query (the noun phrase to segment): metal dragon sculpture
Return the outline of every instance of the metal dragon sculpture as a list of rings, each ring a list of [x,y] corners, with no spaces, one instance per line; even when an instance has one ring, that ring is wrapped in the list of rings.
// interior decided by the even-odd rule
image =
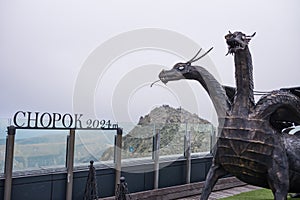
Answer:
[[[287,198],[288,192],[300,193],[300,137],[288,134],[282,132],[283,129],[291,126],[300,124],[300,96],[299,91],[295,88],[289,88],[273,91],[262,97],[256,104],[254,100],[253,89],[252,60],[248,45],[249,42],[254,35],[248,36],[240,32],[229,33],[225,36],[228,47],[228,54],[234,54],[236,84],[236,88],[222,86],[207,70],[200,66],[193,65],[194,62],[204,56],[197,58],[199,51],[194,58],[187,62],[175,64],[171,70],[163,70],[159,75],[160,80],[165,84],[170,81],[185,79],[197,80],[204,88],[209,95],[212,101],[218,116],[219,124],[219,137],[213,151],[214,156],[212,165],[208,173],[202,193],[201,200],[207,200],[214,186],[218,179],[225,175],[230,174],[249,184],[271,189],[274,195],[274,200],[283,200]]]

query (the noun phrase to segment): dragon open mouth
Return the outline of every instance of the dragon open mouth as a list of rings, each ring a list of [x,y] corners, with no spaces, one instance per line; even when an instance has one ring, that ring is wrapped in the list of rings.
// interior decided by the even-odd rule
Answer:
[[[241,50],[245,48],[246,44],[243,44],[245,43],[238,41],[240,42],[233,40],[229,40],[231,41],[227,41],[228,47],[228,53],[226,54],[232,54],[237,52],[237,50]]]
[[[243,48],[244,48],[244,45],[243,44],[236,41],[227,41],[228,47],[228,49]]]
[[[225,37],[227,45],[228,45],[228,53],[226,55],[235,53],[239,50],[241,50],[245,49],[251,39],[255,34],[255,32],[253,35],[249,36],[247,36],[241,32],[235,32],[233,33],[229,32]]]

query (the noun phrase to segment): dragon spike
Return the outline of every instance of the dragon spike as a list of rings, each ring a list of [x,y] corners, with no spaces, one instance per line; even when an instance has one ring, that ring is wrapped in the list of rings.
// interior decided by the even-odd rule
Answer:
[[[256,32],[255,32],[250,36],[243,36],[243,39],[251,40],[256,34]]]
[[[213,48],[212,46],[210,49],[198,58],[193,60],[192,62],[195,62],[207,55]]]
[[[193,58],[188,61],[190,63],[195,62],[193,60],[197,57],[200,52],[201,52],[202,48],[200,48],[200,49]]]
[[[247,37],[251,37],[251,38],[255,36],[256,34],[256,32],[254,32],[251,36],[247,36]]]

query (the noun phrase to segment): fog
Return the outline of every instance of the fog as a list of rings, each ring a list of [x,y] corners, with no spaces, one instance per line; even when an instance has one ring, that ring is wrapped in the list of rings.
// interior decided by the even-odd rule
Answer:
[[[165,86],[159,83],[150,88],[151,82],[158,79],[157,74],[163,69],[170,69],[176,62],[185,61],[193,56],[200,46],[205,50],[213,46],[213,51],[198,64],[206,67],[225,85],[235,86],[233,56],[225,56],[227,49],[223,36],[230,31],[240,30],[247,34],[257,33],[250,43],[254,69],[254,82],[255,90],[264,91],[299,85],[299,79],[300,15],[298,11],[300,4],[298,0],[248,1],[229,0],[225,1],[181,1],[167,0],[158,2],[145,0],[115,1],[100,1],[96,0],[82,1],[75,0],[69,1],[31,0],[0,1],[0,64],[1,68],[0,83],[0,118],[10,118],[17,110],[30,111],[71,113],[82,113],[102,119],[111,119],[115,121],[128,121],[137,122],[140,116],[147,114],[153,107],[168,104],[175,107],[180,106],[213,122],[215,117],[212,105],[204,90],[196,82],[183,80],[169,83]]]

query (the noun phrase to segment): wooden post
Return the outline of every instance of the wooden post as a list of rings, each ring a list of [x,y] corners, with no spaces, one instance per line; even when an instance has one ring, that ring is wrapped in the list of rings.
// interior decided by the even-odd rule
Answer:
[[[9,126],[8,129],[6,141],[6,145],[5,164],[5,176],[4,195],[4,200],[9,200],[11,199],[12,181],[13,161],[14,157],[14,148],[15,136],[16,130],[14,126]]]
[[[72,200],[73,179],[74,158],[75,137],[75,129],[70,129],[70,131],[67,142],[68,142],[67,155],[67,175],[67,187],[66,196],[66,200]]]
[[[153,150],[154,164],[154,189],[158,189],[159,183],[159,159],[160,143],[160,131],[157,129],[155,132],[153,143],[153,148],[154,146]]]
[[[210,150],[211,155],[213,152],[214,145],[216,145],[216,140],[217,140],[216,136],[217,138],[216,131],[212,125],[210,125],[211,127],[211,135]]]
[[[115,166],[115,192],[119,183],[120,185],[121,169],[121,160],[122,142],[122,136],[123,130],[120,128],[118,128],[117,131],[117,133],[115,141],[115,154],[114,158]]]
[[[191,147],[190,132],[191,131],[187,130],[187,126],[186,125],[185,138],[185,146],[184,144],[185,148],[185,154],[184,154],[186,158],[186,183],[188,184],[190,183],[191,175]]]

